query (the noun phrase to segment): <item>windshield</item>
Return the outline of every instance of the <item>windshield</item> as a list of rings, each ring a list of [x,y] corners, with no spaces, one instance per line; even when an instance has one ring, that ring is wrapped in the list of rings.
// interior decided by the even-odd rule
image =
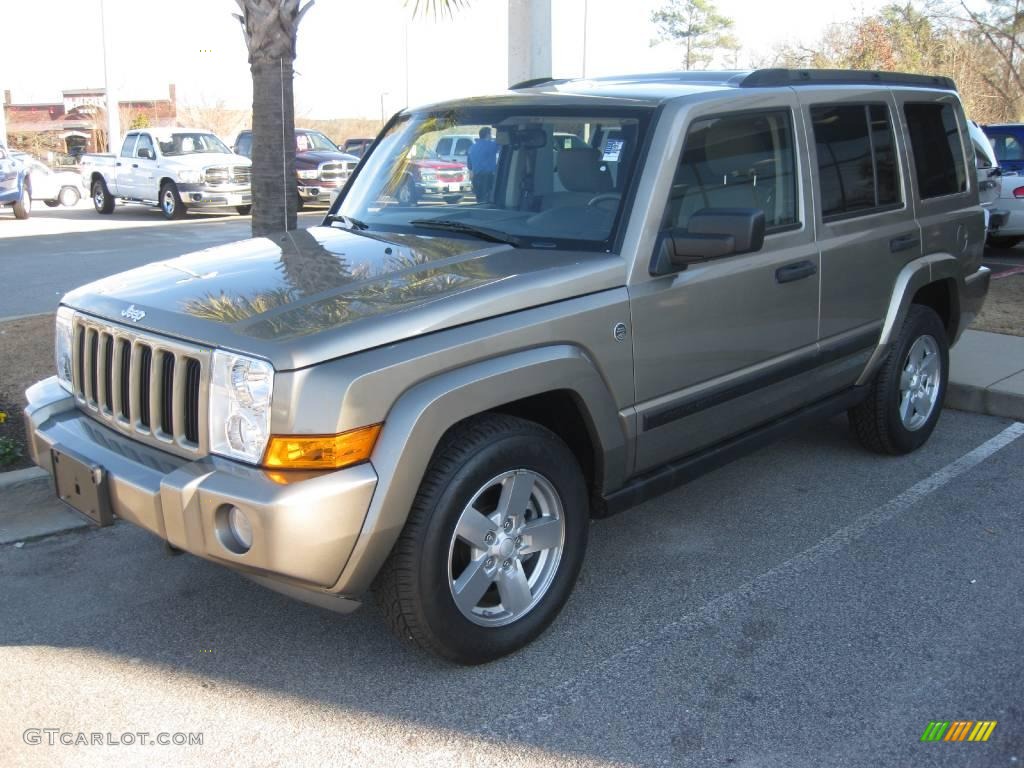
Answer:
[[[159,135],[155,137],[159,145],[161,154],[165,156],[178,156],[191,154],[212,153],[218,153],[231,154],[231,150],[218,138],[213,133],[187,132],[175,132],[167,135]]]
[[[322,133],[314,131],[305,131],[296,133],[296,148],[298,152],[315,151],[325,151],[340,152],[339,148],[329,139]]]
[[[463,237],[484,236],[530,247],[565,248],[606,251],[612,248],[619,221],[625,219],[624,206],[652,112],[648,109],[549,108],[514,106],[506,107],[478,107],[401,115],[386,131],[335,211],[374,230],[434,234],[442,228]],[[454,137],[475,137],[465,156],[453,157],[445,152]]]

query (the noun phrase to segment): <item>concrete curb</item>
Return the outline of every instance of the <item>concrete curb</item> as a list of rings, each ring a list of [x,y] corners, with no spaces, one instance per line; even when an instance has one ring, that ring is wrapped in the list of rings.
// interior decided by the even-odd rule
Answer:
[[[49,474],[39,466],[0,474],[0,545],[11,544],[18,546],[23,542],[89,526],[88,521],[58,500],[52,488]]]
[[[968,330],[950,353],[950,374],[946,397],[946,405],[955,409],[1024,421],[1024,337]]]
[[[49,475],[44,469],[36,466],[23,469],[0,473],[0,491],[4,491],[11,488],[29,483],[47,482]]]

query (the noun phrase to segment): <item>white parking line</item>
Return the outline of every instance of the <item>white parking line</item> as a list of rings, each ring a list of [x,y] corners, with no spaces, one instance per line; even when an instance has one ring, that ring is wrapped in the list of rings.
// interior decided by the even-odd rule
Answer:
[[[621,676],[635,674],[634,668],[625,662],[631,657],[641,656],[653,646],[661,645],[672,635],[681,634],[716,623],[723,615],[740,608],[752,598],[769,591],[772,583],[782,577],[790,577],[808,570],[819,561],[837,552],[872,529],[893,519],[909,510],[925,497],[946,485],[1024,435],[1024,422],[1015,422],[986,442],[917,483],[902,493],[811,547],[745,583],[736,589],[710,601],[694,612],[658,627],[646,637],[595,663],[584,677],[568,680],[548,690],[534,710],[534,722],[525,718],[521,709],[496,717],[484,725],[483,732],[489,736],[507,738],[513,733],[533,729],[536,723],[550,720],[557,708],[577,703],[597,677],[609,681]]]

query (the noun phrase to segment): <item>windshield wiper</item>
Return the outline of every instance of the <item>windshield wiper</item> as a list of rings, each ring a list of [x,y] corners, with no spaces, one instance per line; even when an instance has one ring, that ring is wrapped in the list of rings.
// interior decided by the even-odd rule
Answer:
[[[484,227],[480,227],[463,222],[449,219],[413,219],[409,223],[420,227],[459,232],[475,236],[481,239],[493,242],[508,244],[518,248],[521,244],[521,239],[508,233],[501,231]]]
[[[350,229],[359,231],[369,229],[369,225],[362,221],[342,214],[329,214],[324,219],[329,223],[340,222]]]

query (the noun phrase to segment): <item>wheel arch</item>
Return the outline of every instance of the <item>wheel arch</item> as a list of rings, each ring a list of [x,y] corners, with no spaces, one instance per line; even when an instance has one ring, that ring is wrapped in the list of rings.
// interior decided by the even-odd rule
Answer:
[[[591,491],[622,485],[628,460],[626,433],[609,389],[584,351],[572,345],[557,345],[512,353],[441,374],[409,388],[392,407],[370,459],[380,478],[356,544],[332,592],[355,595],[367,590],[401,532],[423,476],[445,433],[464,419],[488,412],[510,413],[535,421],[563,436],[582,423],[586,433],[566,442],[577,456],[590,461]],[[575,411],[557,414],[556,408],[571,405]]]

